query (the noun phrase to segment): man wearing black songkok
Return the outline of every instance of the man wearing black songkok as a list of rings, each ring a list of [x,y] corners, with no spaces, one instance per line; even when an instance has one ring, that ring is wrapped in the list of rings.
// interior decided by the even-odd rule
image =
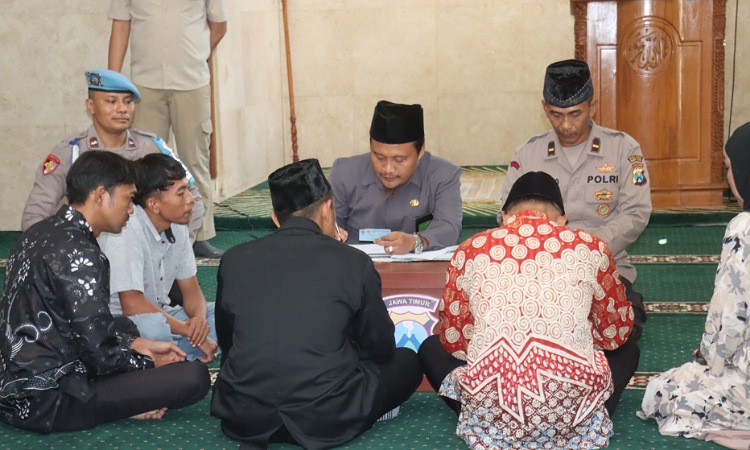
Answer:
[[[425,150],[425,137],[422,106],[398,104],[382,100],[375,107],[370,129],[370,153],[337,159],[332,166],[330,180],[332,186],[338,222],[349,243],[359,243],[359,230],[369,228],[390,229],[392,233],[373,242],[384,247],[387,254],[419,253],[429,248],[439,248],[456,244],[461,229],[462,209],[460,190],[460,169],[444,159],[433,156]],[[428,224],[423,230],[422,223]]]
[[[214,389],[210,413],[220,418],[223,432],[253,448],[267,448],[269,442],[295,443],[309,449],[329,448],[343,444],[364,432],[381,416],[403,403],[422,381],[422,371],[417,355],[411,349],[395,348],[394,327],[382,300],[380,278],[370,258],[364,253],[338,241],[331,189],[316,159],[309,159],[285,166],[270,175],[268,180],[273,206],[272,218],[280,228],[275,234],[232,248],[223,255],[217,278],[216,317],[218,341],[223,353],[220,373]]]
[[[637,368],[640,353],[636,343],[640,336],[646,318],[642,295],[632,289],[636,278],[636,269],[627,259],[627,247],[634,242],[646,227],[652,209],[646,161],[639,145],[632,137],[623,132],[598,126],[592,119],[597,107],[588,65],[584,61],[564,60],[547,66],[544,83],[542,106],[553,129],[532,137],[515,150],[502,186],[503,200],[507,196],[515,180],[528,171],[543,171],[553,176],[558,182],[569,219],[568,227],[582,229],[596,235],[607,243],[616,261],[620,279],[626,287],[627,296],[633,306],[635,321],[631,336],[624,346],[606,354],[612,370],[615,391],[605,406],[612,416],[622,391]],[[498,224],[502,217],[498,212]]]

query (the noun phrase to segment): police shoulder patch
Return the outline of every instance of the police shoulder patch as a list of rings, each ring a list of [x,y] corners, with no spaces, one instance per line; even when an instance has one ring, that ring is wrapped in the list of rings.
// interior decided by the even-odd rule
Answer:
[[[44,161],[42,167],[42,172],[45,176],[50,174],[54,172],[60,164],[60,160],[53,154],[49,154]]]

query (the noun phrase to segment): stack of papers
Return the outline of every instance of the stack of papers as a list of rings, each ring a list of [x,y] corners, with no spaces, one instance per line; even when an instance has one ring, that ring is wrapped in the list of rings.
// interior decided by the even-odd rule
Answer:
[[[387,255],[383,246],[375,244],[352,244],[351,246],[360,250],[366,253],[375,261],[392,261],[396,262],[415,261],[450,261],[454,252],[457,248],[457,245],[435,250],[431,250],[425,251],[420,254],[409,253],[402,255]]]

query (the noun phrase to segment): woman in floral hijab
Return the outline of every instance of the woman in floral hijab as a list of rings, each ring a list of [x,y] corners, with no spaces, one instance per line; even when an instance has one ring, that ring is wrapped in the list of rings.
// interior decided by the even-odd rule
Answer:
[[[750,122],[737,129],[726,144],[724,161],[728,171],[727,180],[743,211],[731,220],[725,231],[721,256],[703,335],[693,361],[663,373],[650,381],[646,390],[639,416],[644,419],[653,417],[657,422],[662,435],[682,436],[714,441],[728,448],[746,449],[750,438],[750,329],[748,325],[748,305],[750,289]]]

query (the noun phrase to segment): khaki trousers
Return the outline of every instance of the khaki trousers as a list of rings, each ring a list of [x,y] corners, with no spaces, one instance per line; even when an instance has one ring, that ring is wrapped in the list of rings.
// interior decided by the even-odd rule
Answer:
[[[142,97],[136,105],[135,128],[150,132],[168,141],[170,128],[174,135],[176,147],[175,152],[195,178],[196,185],[202,197],[204,208],[203,227],[199,230],[196,240],[201,241],[211,239],[216,235],[213,216],[213,183],[210,176],[210,161],[209,148],[212,125],[210,115],[210,84],[195,90],[184,91],[152,89],[137,85]]]

